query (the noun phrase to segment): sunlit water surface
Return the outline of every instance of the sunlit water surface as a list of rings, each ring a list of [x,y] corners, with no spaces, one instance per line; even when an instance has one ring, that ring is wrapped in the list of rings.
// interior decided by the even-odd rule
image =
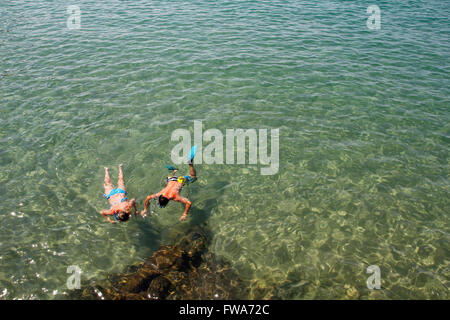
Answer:
[[[4,299],[63,299],[67,293],[67,266],[76,265],[82,269],[82,285],[144,260],[163,243],[171,243],[191,225],[205,224],[213,234],[209,250],[229,263],[250,288],[250,298],[313,299],[375,298],[392,299],[449,299],[449,100],[450,4],[445,1],[376,1],[381,9],[381,30],[367,29],[367,1],[104,1],[76,0],[82,11],[80,30],[67,29],[67,7],[74,1],[1,1],[0,8],[0,251],[0,297]],[[194,203],[188,222],[178,223],[183,207],[172,203],[165,209],[155,209],[151,217],[117,225],[107,224],[98,212],[108,206],[102,195],[103,166],[110,166],[113,180],[117,180],[117,164],[123,163],[129,195],[137,198],[141,209],[145,196],[159,190],[174,143],[170,138],[175,128],[193,130],[194,120],[201,120],[205,130],[280,128],[280,168],[276,175],[262,176],[259,165],[197,165],[199,180],[184,191]],[[380,266],[382,289],[370,291],[366,285],[368,265]]]

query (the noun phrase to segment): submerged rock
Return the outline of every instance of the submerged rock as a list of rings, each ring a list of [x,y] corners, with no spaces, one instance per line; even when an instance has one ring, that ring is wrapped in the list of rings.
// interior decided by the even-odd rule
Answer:
[[[206,252],[207,244],[207,237],[201,229],[197,228],[186,235],[176,244],[162,246],[149,258],[142,264],[130,267],[128,273],[110,275],[104,285],[96,284],[77,290],[68,298],[72,299],[134,300],[175,299],[242,299],[246,297],[248,292],[242,281],[225,265],[216,263],[213,255]]]

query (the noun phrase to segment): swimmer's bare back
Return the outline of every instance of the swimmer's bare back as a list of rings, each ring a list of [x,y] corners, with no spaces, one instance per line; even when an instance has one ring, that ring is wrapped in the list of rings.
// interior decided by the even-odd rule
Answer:
[[[173,200],[177,202],[185,203],[185,209],[180,219],[182,221],[186,219],[189,210],[192,204],[190,200],[181,196],[180,192],[184,184],[178,181],[173,181],[169,180],[166,187],[159,192],[155,194],[150,195],[145,199],[144,204],[144,210],[141,211],[141,215],[145,217],[148,208],[150,204],[150,200],[161,196],[161,195],[165,198],[169,200]],[[193,165],[193,161],[189,162],[190,170],[190,176],[195,182],[196,176],[196,171]],[[172,176],[178,171],[176,170],[172,171]]]
[[[117,188],[114,188],[109,173],[109,169],[105,167],[104,193],[106,197],[110,204],[110,208],[107,210],[103,210],[100,212],[105,218],[105,219],[111,223],[115,223],[125,221],[127,221],[132,212],[132,208],[134,208],[136,216],[138,212],[135,198],[128,200],[124,181],[123,170],[123,166],[121,163],[118,168],[119,168],[119,175],[118,177]]]

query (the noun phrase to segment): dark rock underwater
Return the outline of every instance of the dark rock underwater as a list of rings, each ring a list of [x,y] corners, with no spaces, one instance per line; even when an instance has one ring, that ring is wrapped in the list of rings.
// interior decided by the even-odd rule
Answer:
[[[225,263],[217,262],[212,253],[207,252],[207,233],[198,226],[192,229],[174,245],[163,245],[142,264],[131,266],[123,273],[109,275],[106,281],[91,284],[78,290],[73,291],[68,297],[69,299],[90,300],[156,300],[165,299],[169,300],[242,299],[248,296],[248,289],[245,285]]]

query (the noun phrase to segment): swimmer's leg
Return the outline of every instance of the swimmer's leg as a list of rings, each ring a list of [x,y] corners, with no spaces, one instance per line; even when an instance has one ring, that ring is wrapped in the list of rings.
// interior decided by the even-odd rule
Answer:
[[[120,188],[126,191],[125,186],[123,172],[123,166],[121,163],[119,166],[118,184],[118,188]]]
[[[190,176],[195,179],[196,177],[196,171],[193,165],[193,161],[191,161],[190,165],[189,163],[190,169]]]
[[[104,184],[105,194],[108,195],[109,193],[113,188],[113,187],[109,173],[108,168],[106,167],[104,167],[105,171],[105,177]]]

